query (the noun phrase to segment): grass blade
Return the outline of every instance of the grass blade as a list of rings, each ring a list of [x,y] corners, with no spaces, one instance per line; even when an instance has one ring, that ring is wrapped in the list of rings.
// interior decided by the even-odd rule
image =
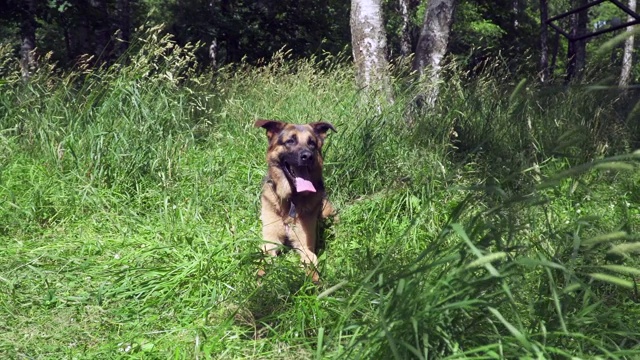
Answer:
[[[631,289],[634,287],[634,283],[632,281],[626,280],[623,279],[616,276],[611,275],[602,273],[591,273],[590,275],[593,279],[601,281],[610,283],[614,285],[622,287]]]
[[[514,326],[504,318],[500,312],[496,309],[492,307],[487,307],[493,314],[507,329],[520,343],[528,349],[531,349],[531,343],[527,339],[522,332],[521,332]]]

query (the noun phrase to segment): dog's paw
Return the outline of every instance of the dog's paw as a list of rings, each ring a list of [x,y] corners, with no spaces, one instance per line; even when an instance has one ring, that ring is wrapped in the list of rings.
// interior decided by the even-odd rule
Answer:
[[[307,276],[309,276],[314,284],[317,285],[321,284],[320,283],[320,277],[319,273],[315,270],[313,270],[309,269],[308,271],[307,269]]]
[[[327,219],[331,218],[332,219],[334,223],[338,221],[339,220],[337,212],[330,201],[325,198],[323,199],[321,216],[323,219]]]
[[[266,273],[264,269],[259,269],[256,274],[257,282],[258,286],[261,286],[262,284],[262,280]]]

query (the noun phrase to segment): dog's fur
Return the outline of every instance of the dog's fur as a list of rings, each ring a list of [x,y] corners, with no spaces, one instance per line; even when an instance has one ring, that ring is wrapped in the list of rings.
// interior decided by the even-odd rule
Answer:
[[[329,130],[337,131],[330,123],[322,122],[307,124],[290,124],[274,120],[257,120],[254,126],[265,128],[269,143],[266,158],[268,165],[268,172],[263,185],[261,200],[261,218],[263,226],[263,237],[266,242],[262,247],[264,252],[276,256],[280,245],[289,245],[300,254],[302,262],[308,267],[308,271],[314,282],[318,281],[316,246],[320,217],[334,216],[334,208],[326,197],[322,174],[323,162],[321,150]],[[259,276],[264,275],[264,270],[259,270]]]

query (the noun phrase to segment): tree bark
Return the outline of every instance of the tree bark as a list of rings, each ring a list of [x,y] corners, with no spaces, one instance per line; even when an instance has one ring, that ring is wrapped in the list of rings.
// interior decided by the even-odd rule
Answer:
[[[558,54],[560,42],[560,34],[557,32],[555,32],[553,44],[553,49],[551,57],[551,62],[549,66],[549,74],[554,74],[556,69]]]
[[[217,47],[218,49],[217,41],[215,38],[211,43],[209,47],[209,56],[211,61],[211,65],[214,70],[218,68],[217,55]]]
[[[518,29],[520,25],[519,20],[522,5],[520,1],[521,0],[511,0],[513,1],[512,5],[513,11],[513,25],[514,29]]]
[[[580,81],[582,77],[583,71],[586,64],[586,40],[569,41],[568,52],[567,75],[567,81]],[[588,13],[586,10],[571,15],[570,21],[571,25],[570,33],[572,38],[574,38],[587,33]],[[577,8],[586,5],[588,0],[572,0],[572,7]]]
[[[580,79],[583,73],[586,66],[586,45],[587,39],[576,41],[577,48],[576,49],[576,64],[578,72],[578,78]],[[581,36],[587,34],[588,18],[588,11],[583,11],[578,14],[578,34]],[[577,0],[578,6],[583,6],[587,4],[589,0]]]
[[[429,70],[428,75],[431,83],[427,90],[425,97],[426,103],[431,106],[435,104],[438,94],[438,84],[440,81],[442,66],[441,62],[446,52],[453,18],[453,14],[455,6],[455,0],[430,0],[428,3],[422,28],[417,46],[414,63],[414,70],[418,72],[420,77],[424,77],[427,70]]]
[[[36,18],[36,10],[37,0],[25,0],[22,6],[22,20],[20,29],[21,35],[20,62],[22,79],[27,80],[31,77],[31,72],[35,65],[35,59],[36,29],[37,25]]]
[[[405,57],[410,55],[412,51],[410,31],[410,14],[408,0],[399,0],[399,8],[402,21],[401,24],[400,49],[401,56]]]
[[[540,44],[541,48],[540,57],[540,72],[539,74],[541,83],[544,83],[548,81],[550,76],[549,71],[549,60],[548,37],[548,26],[546,22],[548,18],[548,4],[547,0],[540,0]]]
[[[619,87],[627,87],[631,80],[631,76],[632,64],[633,60],[632,58],[634,43],[634,36],[630,34],[625,41],[624,48],[621,73],[619,83]],[[628,5],[629,9],[635,12],[636,10],[636,0],[629,0]],[[633,26],[626,27],[626,31],[630,33],[633,31]],[[629,15],[629,21],[633,21],[635,19]]]
[[[353,55],[356,67],[356,80],[359,87],[365,90],[369,95],[384,96],[388,101],[392,101],[390,86],[390,78],[388,74],[388,62],[386,58],[386,34],[382,17],[381,0],[352,0],[351,7],[350,23],[352,40]]]

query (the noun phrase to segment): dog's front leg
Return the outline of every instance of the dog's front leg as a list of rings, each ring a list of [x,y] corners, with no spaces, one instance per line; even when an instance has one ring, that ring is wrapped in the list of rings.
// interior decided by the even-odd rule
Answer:
[[[273,256],[277,256],[280,247],[285,243],[286,233],[285,227],[281,216],[273,210],[273,207],[269,199],[264,196],[262,198],[262,211],[261,215],[263,240],[264,242],[261,247],[264,253]],[[263,268],[258,271],[258,276],[262,276],[266,273]]]
[[[325,197],[322,200],[322,209],[321,216],[324,220],[330,217],[335,219],[333,220],[337,222],[338,217],[336,212],[335,209],[330,201]]]
[[[311,277],[313,282],[317,283],[319,280],[319,275],[317,271],[318,261],[315,252],[317,224],[317,216],[301,216],[296,220],[296,225],[292,227],[289,237],[292,248],[296,250],[299,254],[303,263],[307,268],[307,272]]]

